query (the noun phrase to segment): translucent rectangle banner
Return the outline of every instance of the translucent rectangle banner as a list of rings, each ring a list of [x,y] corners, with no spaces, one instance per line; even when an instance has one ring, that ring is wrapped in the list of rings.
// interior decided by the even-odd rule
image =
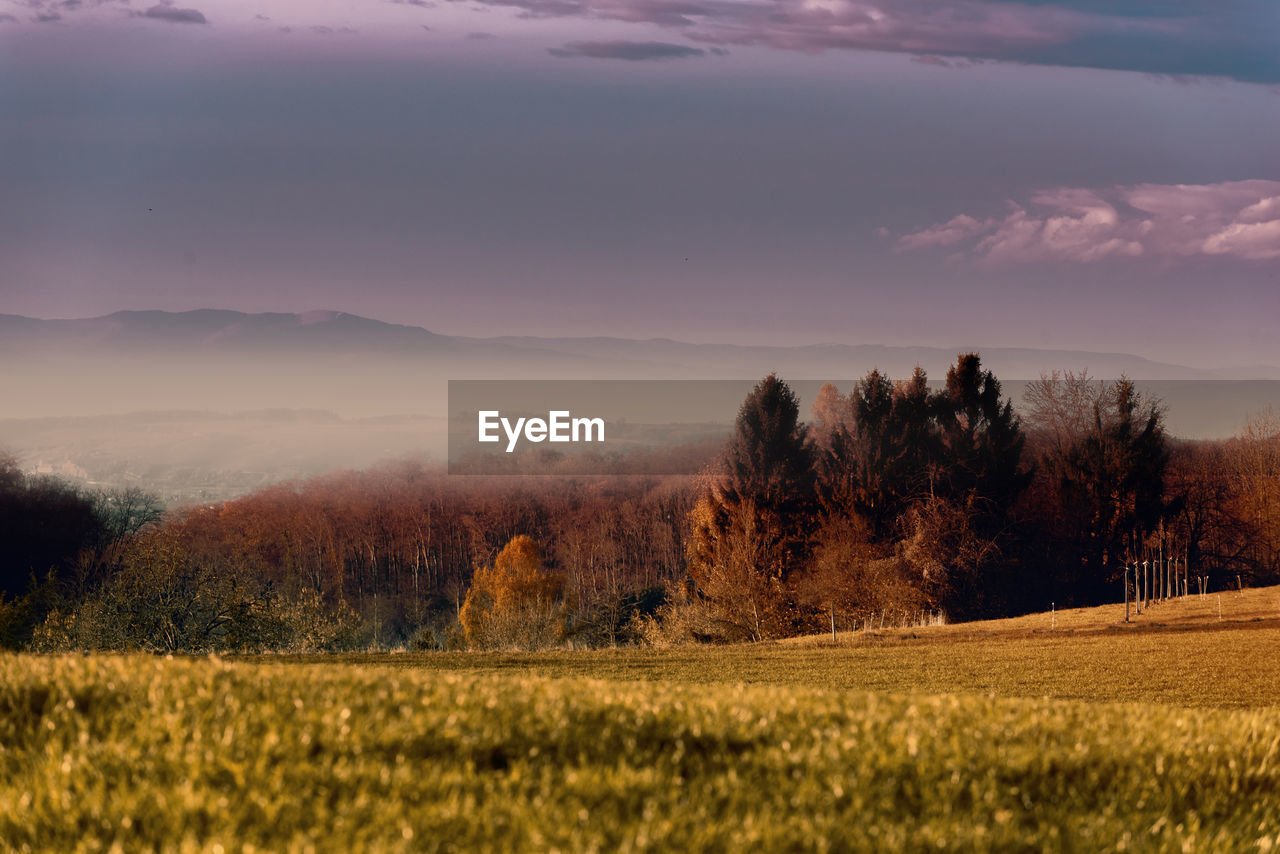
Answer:
[[[717,463],[741,406],[757,381],[748,380],[626,380],[450,380],[448,384],[448,472],[461,475],[695,475]],[[1280,382],[1207,380],[1137,381],[1138,391],[1161,404],[1170,436],[1187,439],[1221,438],[1235,434],[1250,416],[1272,407],[1280,410]],[[810,421],[810,409],[825,380],[786,380],[799,399],[801,420]],[[1027,389],[1035,382],[1015,379],[1002,382],[1002,396],[1010,400],[1018,414],[1027,415]],[[841,393],[854,391],[858,380],[833,380]],[[934,379],[928,386],[938,390],[944,383]]]
[[[739,408],[755,383],[741,380],[453,380],[448,383],[448,469],[451,474],[480,475],[685,475],[700,472],[717,458],[731,430]]]

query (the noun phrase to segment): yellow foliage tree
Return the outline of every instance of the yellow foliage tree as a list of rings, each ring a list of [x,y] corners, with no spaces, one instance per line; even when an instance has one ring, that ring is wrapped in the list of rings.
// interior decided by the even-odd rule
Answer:
[[[765,572],[761,568],[779,564],[779,547],[760,511],[750,500],[732,503],[716,500],[714,493],[702,498],[688,515],[691,530],[687,546],[688,569],[717,637],[726,640],[760,640],[790,634],[790,598],[780,579]]]
[[[563,600],[564,579],[561,574],[544,568],[541,546],[527,534],[514,537],[502,550],[492,566],[477,569],[459,616],[468,645],[474,648],[506,648],[541,649],[554,645],[564,638],[566,611]]]

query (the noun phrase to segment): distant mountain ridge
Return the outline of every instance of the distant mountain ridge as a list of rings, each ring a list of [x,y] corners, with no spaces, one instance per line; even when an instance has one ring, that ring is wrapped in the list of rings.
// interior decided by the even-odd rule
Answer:
[[[75,319],[40,320],[12,315],[0,315],[0,335],[13,336],[27,344],[96,346],[118,352],[165,345],[179,345],[204,349],[237,348],[324,347],[338,346],[353,349],[401,350],[406,349],[432,350],[449,344],[451,339],[418,327],[386,323],[341,312],[314,311],[295,314],[277,313],[250,314],[226,310],[204,309],[177,313],[158,311],[122,311],[99,317]]]
[[[1249,417],[1271,405],[1280,412],[1280,369],[1269,366],[1241,371],[1208,371],[1119,353],[979,347],[959,348],[820,343],[796,347],[693,343],[661,339],[454,336],[334,311],[253,314],[213,309],[187,312],[123,311],[96,318],[49,320],[0,314],[0,450],[14,451],[29,469],[55,465],[101,483],[156,489],[173,501],[221,500],[273,482],[408,455],[444,459],[450,379],[704,379],[752,382],[774,370],[796,388],[805,415],[822,380],[834,381],[844,392],[874,367],[894,378],[906,377],[919,363],[937,383],[960,351],[978,350],[1017,408],[1024,400],[1025,381],[1045,371],[1086,369],[1100,379],[1126,374],[1165,405],[1170,432],[1186,438],[1220,438],[1236,434]],[[738,405],[732,401],[724,408],[725,425],[731,422]]]
[[[981,351],[984,363],[1004,379],[1028,379],[1055,369],[1088,370],[1093,376],[1159,380],[1218,379],[1280,379],[1280,367],[1267,365],[1222,369],[1204,369],[1156,361],[1125,353],[978,346],[957,348],[869,344],[819,344],[787,347],[779,346],[692,343],[667,339],[631,339],[607,337],[555,338],[532,336],[467,337],[442,334],[415,326],[383,322],[340,311],[310,311],[299,313],[247,313],[228,310],[205,309],[181,312],[121,311],[100,317],[44,320],[16,315],[0,315],[0,360],[7,356],[77,358],[115,356],[205,358],[220,354],[231,356],[431,358],[432,366],[473,375],[476,367],[500,371],[494,376],[587,377],[674,377],[729,378],[751,377],[776,370],[786,376],[809,379],[859,377],[875,366],[895,377],[909,373],[917,363],[937,379],[961,350]]]

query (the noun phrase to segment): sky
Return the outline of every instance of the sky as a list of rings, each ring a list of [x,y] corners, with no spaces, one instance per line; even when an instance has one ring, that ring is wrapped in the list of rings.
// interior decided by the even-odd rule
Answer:
[[[1280,2],[1244,0],[469,0],[0,0],[0,313],[79,318],[125,309],[338,310],[458,335],[667,337],[713,343],[1025,346],[1124,352],[1201,368],[1280,363]]]

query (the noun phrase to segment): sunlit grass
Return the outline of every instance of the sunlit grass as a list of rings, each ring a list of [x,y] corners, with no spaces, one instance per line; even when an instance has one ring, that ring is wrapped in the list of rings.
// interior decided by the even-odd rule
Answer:
[[[387,655],[332,659],[237,661],[98,656],[0,656],[0,850],[382,851],[413,850],[1117,850],[1266,851],[1280,842],[1280,625],[1268,613],[1280,590],[1239,593],[1221,622],[1204,602],[1163,603],[1127,627],[1106,608],[1057,615],[1050,630],[1038,614],[1013,621],[879,632],[746,646],[524,654]]]
[[[1223,620],[1218,621],[1217,596],[1157,603],[1125,625],[1123,604],[977,623],[839,634],[834,644],[828,635],[751,645],[545,652],[406,654],[348,657],[342,660],[430,670],[711,684],[741,682],[829,689],[1073,699],[1101,702],[1154,702],[1191,706],[1241,708],[1280,705],[1280,587],[1222,594]],[[331,664],[331,658],[282,659]]]
[[[951,696],[897,696],[773,686],[654,684],[430,672],[344,665],[308,668],[146,658],[9,658],[0,658],[0,837],[7,849],[52,851],[153,848],[199,850],[759,850],[941,849],[1066,850],[1258,850],[1274,843],[1280,825],[1280,710],[1240,711]]]

